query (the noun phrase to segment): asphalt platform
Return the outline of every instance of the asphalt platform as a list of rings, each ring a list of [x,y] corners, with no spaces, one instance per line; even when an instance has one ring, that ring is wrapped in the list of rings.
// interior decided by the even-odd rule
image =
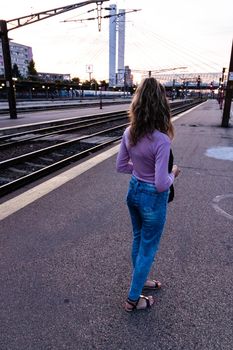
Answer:
[[[176,135],[172,146],[176,162],[181,168],[181,173],[175,184],[175,199],[169,206],[165,230],[151,275],[162,281],[162,289],[154,294],[157,303],[149,310],[128,314],[123,310],[122,305],[127,295],[131,272],[130,252],[131,244],[131,227],[125,200],[129,176],[116,173],[115,166],[117,144],[105,151],[106,159],[98,162],[101,153],[87,159],[88,169],[78,170],[82,165],[78,162],[64,170],[1,199],[0,210],[0,279],[0,350],[7,350],[127,350],[233,350],[233,150],[233,127],[221,128],[221,114],[217,101],[209,100],[187,112],[174,121]],[[48,188],[55,177],[57,185],[62,179],[64,184],[55,186],[53,191],[42,192],[45,180]],[[24,198],[28,194],[29,202]],[[73,176],[67,177],[73,171]]]

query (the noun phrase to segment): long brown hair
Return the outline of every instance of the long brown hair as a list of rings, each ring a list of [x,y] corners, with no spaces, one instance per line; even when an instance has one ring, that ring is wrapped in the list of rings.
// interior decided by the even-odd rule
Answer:
[[[157,130],[166,134],[171,138],[175,137],[174,136],[174,130],[173,126],[171,122],[171,116],[170,107],[166,95],[165,89],[155,78],[151,77],[143,80],[138,87],[133,98],[129,111],[129,116],[131,123],[130,132],[130,136],[131,142],[134,146],[140,138]]]

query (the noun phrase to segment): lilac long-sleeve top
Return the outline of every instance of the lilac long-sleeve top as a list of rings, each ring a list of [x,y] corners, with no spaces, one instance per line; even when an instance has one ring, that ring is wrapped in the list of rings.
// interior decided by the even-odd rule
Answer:
[[[156,130],[151,134],[140,139],[136,145],[131,145],[129,139],[129,134],[130,126],[125,131],[120,145],[120,149],[117,157],[116,166],[118,172],[130,174],[134,175],[137,179],[145,182],[154,184],[157,190],[161,192],[168,190],[174,180],[174,173],[168,173],[168,164],[170,151],[171,141],[167,135]]]

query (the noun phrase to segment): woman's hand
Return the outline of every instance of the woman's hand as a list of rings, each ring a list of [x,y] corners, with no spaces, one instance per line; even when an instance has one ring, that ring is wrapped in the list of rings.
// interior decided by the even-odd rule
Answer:
[[[180,170],[177,165],[173,165],[172,172],[176,178],[180,173]]]

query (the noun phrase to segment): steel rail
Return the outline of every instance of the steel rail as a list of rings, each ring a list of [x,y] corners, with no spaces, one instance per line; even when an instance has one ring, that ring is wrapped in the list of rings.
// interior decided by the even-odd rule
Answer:
[[[5,140],[16,137],[26,135],[32,133],[36,133],[45,132],[47,131],[59,129],[63,127],[68,127],[72,125],[81,124],[90,121],[100,120],[104,118],[118,116],[123,115],[128,112],[126,111],[121,111],[117,112],[112,112],[101,114],[76,117],[71,118],[58,120],[47,122],[38,123],[19,126],[16,127],[19,131],[14,133],[10,132],[6,134],[0,135],[0,141]],[[24,130],[20,132],[20,129]],[[5,130],[3,131],[7,130],[9,129],[3,129]]]
[[[114,130],[122,128],[128,125],[128,123],[126,123],[121,125],[110,128],[88,135],[83,136],[67,141],[41,149],[41,150],[34,151],[20,156],[5,160],[0,162],[0,170],[5,168],[8,166],[14,165],[23,161],[29,160],[30,159],[34,157],[40,156],[45,154],[49,151],[53,151],[58,150],[67,146],[69,146],[86,139],[100,135]]]
[[[52,164],[45,166],[42,168],[20,177],[1,186],[0,187],[0,195],[4,195],[11,192],[16,189],[21,187],[24,185],[65,166],[76,160],[80,159],[90,154],[90,152],[95,152],[106,146],[111,144],[122,138],[122,136],[118,136],[110,138],[112,140],[104,141],[100,144],[90,147],[87,149],[76,154],[67,157]],[[65,146],[74,144],[81,140],[82,140],[111,132],[115,130],[123,128],[128,125],[128,123],[113,128],[107,129],[103,131],[92,134],[93,135],[84,136],[78,139],[65,142],[61,146],[61,144],[49,147],[45,149],[29,153],[25,155],[1,162],[0,165],[0,169],[4,169],[8,167],[11,167],[16,164],[20,164],[24,163],[29,160],[34,159],[49,152],[60,149]]]
[[[10,146],[14,146],[20,144],[27,143],[31,141],[53,135],[66,133],[75,131],[91,127],[100,125],[105,123],[112,122],[123,119],[127,118],[127,113],[125,112],[123,113],[119,113],[119,117],[115,112],[114,116],[99,117],[90,119],[85,121],[81,120],[76,122],[70,123],[64,125],[52,127],[38,129],[33,131],[34,130],[8,135],[0,138],[0,142],[3,139],[7,140],[8,139],[12,139],[16,137],[19,137],[30,134],[40,134],[42,135],[32,136],[28,137],[21,140],[16,140],[0,144],[0,150]],[[57,129],[59,130],[48,132],[47,131],[52,130]]]

